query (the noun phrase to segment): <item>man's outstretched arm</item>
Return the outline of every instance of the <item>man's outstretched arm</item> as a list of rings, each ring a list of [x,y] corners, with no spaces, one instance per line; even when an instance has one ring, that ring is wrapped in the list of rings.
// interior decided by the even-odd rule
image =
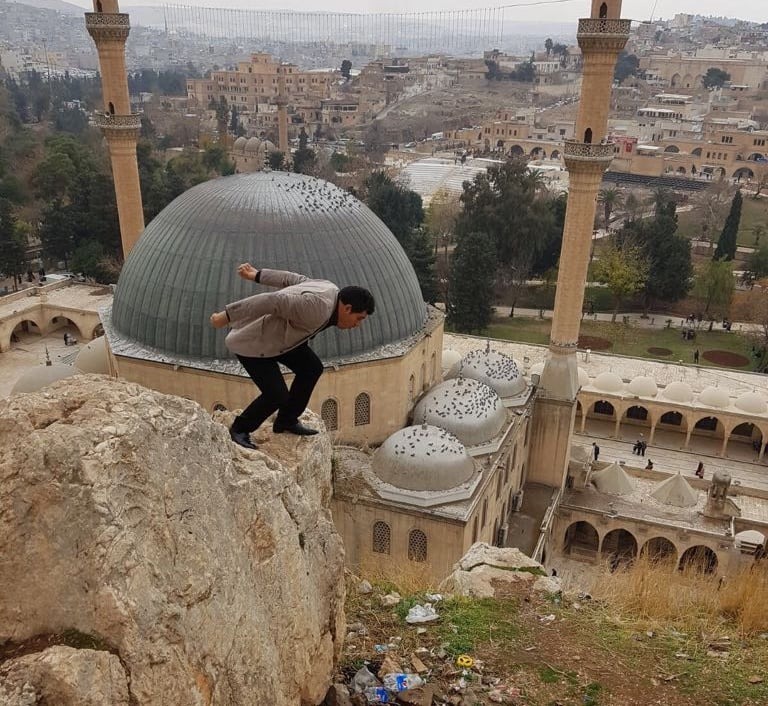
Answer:
[[[283,288],[303,282],[310,278],[304,275],[286,271],[267,269],[258,269],[249,263],[244,263],[239,266],[237,271],[239,276],[245,279],[250,280],[263,285],[276,288]]]

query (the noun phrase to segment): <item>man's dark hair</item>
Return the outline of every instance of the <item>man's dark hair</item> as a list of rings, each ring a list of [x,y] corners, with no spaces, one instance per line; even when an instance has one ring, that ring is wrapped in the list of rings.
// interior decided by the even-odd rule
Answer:
[[[346,305],[351,305],[353,313],[358,313],[365,312],[369,315],[373,314],[375,310],[375,301],[373,296],[369,290],[358,286],[348,286],[341,289],[339,293],[339,300]]]

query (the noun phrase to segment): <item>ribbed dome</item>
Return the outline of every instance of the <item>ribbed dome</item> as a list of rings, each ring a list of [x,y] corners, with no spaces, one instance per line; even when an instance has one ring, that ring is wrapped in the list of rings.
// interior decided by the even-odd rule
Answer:
[[[252,137],[248,139],[244,148],[248,152],[258,152],[261,142],[257,137]]]
[[[244,136],[241,136],[236,139],[232,148],[236,151],[244,151],[248,141]]]
[[[655,397],[658,391],[658,388],[654,379],[647,376],[638,376],[633,378],[628,385],[628,391],[635,395],[646,397]]]
[[[494,390],[485,384],[472,379],[457,378],[442,382],[431,389],[416,405],[413,415],[415,422],[437,426],[451,433],[467,446],[479,445],[496,437],[506,422],[506,413],[499,397]]]
[[[687,383],[680,381],[674,381],[665,387],[662,393],[663,397],[669,400],[680,403],[689,403],[693,398],[693,392],[691,387]]]
[[[505,398],[513,397],[520,394],[526,390],[527,384],[514,360],[505,354],[489,349],[477,349],[470,352],[462,358],[460,363],[452,368],[448,375],[450,377],[460,377],[478,380],[493,388],[500,397]]]
[[[717,408],[725,408],[729,406],[730,400],[729,395],[723,390],[717,387],[709,386],[702,391],[699,396],[699,402],[704,405]]]
[[[763,414],[768,408],[765,399],[759,394],[755,392],[749,392],[741,395],[735,400],[734,405],[741,410],[753,414]]]
[[[264,291],[274,291],[240,279],[235,272],[238,265],[249,260],[254,266],[290,270],[318,278],[327,278],[341,287],[354,284],[370,288],[376,300],[376,313],[352,332],[331,328],[317,336],[312,347],[324,359],[361,353],[411,336],[423,328],[427,313],[416,276],[404,251],[386,226],[362,203],[336,186],[312,177],[282,172],[258,172],[231,176],[202,183],[179,196],[148,225],[124,265],[114,297],[112,322],[118,334],[133,342],[180,356],[211,359],[229,357],[224,344],[225,330],[215,331],[209,324],[210,314],[228,303]]]
[[[272,142],[268,140],[264,140],[262,144],[263,151],[267,154],[272,151],[274,151],[277,149],[276,145]]]
[[[624,385],[623,381],[619,375],[611,371],[606,371],[599,374],[594,380],[592,384],[597,389],[604,392],[611,392],[613,393],[621,391]]]
[[[474,475],[474,463],[465,448],[455,436],[440,428],[428,424],[407,427],[394,433],[379,447],[374,456],[372,464],[373,471],[383,481],[398,488],[415,491],[439,491],[454,488],[468,481]]]

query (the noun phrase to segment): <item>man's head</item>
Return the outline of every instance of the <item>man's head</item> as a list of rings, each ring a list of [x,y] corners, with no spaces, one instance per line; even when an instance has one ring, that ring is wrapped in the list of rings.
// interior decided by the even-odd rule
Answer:
[[[336,327],[343,329],[350,329],[355,328],[366,319],[368,315],[373,314],[375,310],[375,303],[373,295],[367,289],[357,286],[349,286],[341,289],[338,296],[337,319]]]

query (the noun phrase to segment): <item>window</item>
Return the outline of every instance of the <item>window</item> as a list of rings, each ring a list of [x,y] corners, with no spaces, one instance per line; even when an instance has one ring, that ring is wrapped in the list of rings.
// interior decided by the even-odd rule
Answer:
[[[431,369],[430,378],[430,382],[434,383],[436,379],[436,354],[434,351],[431,356],[431,363],[430,365]]]
[[[486,524],[487,518],[487,506],[488,502],[486,497],[483,502],[481,522],[481,526],[484,528]]]
[[[415,529],[410,531],[409,535],[408,552],[408,559],[412,561],[421,562],[426,562],[427,558],[427,537],[423,531]]]
[[[409,400],[413,400],[415,396],[415,377],[412,373],[409,379]]]
[[[422,362],[420,369],[420,381],[419,379],[420,384],[419,386],[422,391],[426,386],[425,368],[425,364],[423,363]]]
[[[329,398],[322,403],[321,410],[321,417],[326,426],[329,431],[334,431],[338,429],[338,404],[335,399]]]
[[[501,471],[499,468],[497,471],[496,495],[496,497],[497,501],[500,497],[501,490],[502,484],[502,476]]]
[[[648,414],[647,410],[645,408],[638,406],[633,406],[628,409],[626,414],[627,418],[639,420],[647,420]]]
[[[370,396],[366,393],[361,393],[355,398],[354,411],[354,426],[361,426],[370,424],[371,415],[370,410]]]
[[[389,525],[381,520],[374,523],[372,533],[372,552],[390,555],[391,535],[391,531]]]
[[[676,411],[672,411],[666,413],[662,415],[660,419],[660,423],[665,424],[680,426],[682,422],[682,414]]]
[[[474,544],[477,540],[478,528],[478,517],[476,516],[475,515],[473,523],[472,541]]]

